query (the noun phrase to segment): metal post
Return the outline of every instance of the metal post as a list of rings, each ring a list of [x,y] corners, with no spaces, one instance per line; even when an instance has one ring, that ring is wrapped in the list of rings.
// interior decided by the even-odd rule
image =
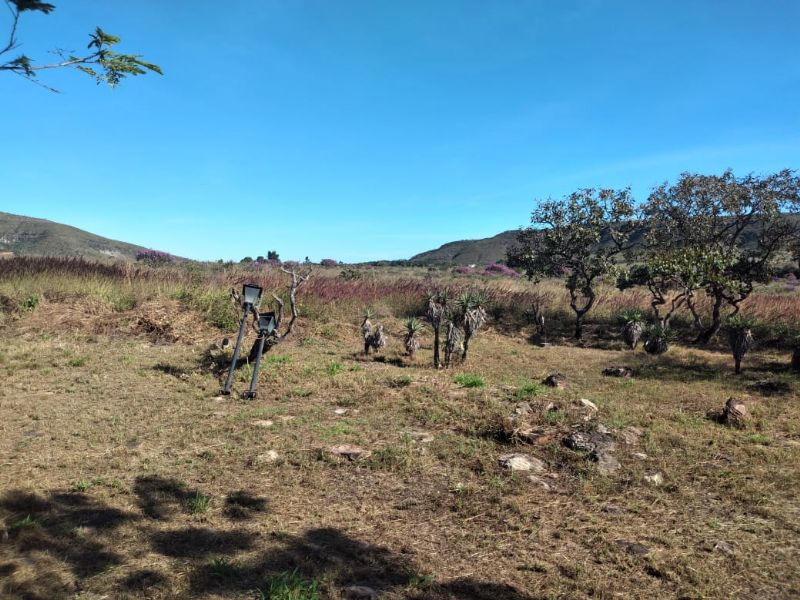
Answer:
[[[238,335],[233,354],[233,356],[227,379],[222,391],[223,396],[230,394],[233,377],[240,350],[241,343],[244,337],[247,319],[251,306],[248,302],[244,306],[244,311]]]
[[[249,399],[252,399],[256,397],[256,393],[255,389],[257,384],[257,379],[262,355],[266,339],[268,335],[266,331],[260,331],[259,340],[258,352],[256,356],[253,371],[252,378],[249,389],[245,396]]]

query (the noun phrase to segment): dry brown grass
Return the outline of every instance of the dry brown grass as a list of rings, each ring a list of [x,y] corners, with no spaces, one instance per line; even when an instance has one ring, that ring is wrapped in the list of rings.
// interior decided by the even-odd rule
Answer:
[[[133,290],[139,299],[132,308],[79,298],[50,299],[0,328],[0,457],[0,598],[252,598],[271,576],[296,570],[301,579],[319,581],[324,598],[339,598],[344,586],[360,583],[382,590],[387,598],[457,598],[500,599],[633,597],[782,598],[800,595],[800,527],[800,409],[797,378],[784,369],[789,357],[762,351],[746,358],[744,375],[734,378],[729,355],[679,347],[658,358],[622,351],[618,342],[603,342],[608,349],[530,345],[527,331],[503,334],[494,328],[474,339],[470,364],[447,372],[432,370],[429,334],[413,365],[401,355],[403,326],[387,306],[378,316],[390,335],[389,348],[376,358],[359,356],[358,312],[342,328],[331,314],[303,320],[292,341],[277,347],[266,360],[256,401],[218,396],[219,380],[208,370],[204,352],[222,333],[160,292]],[[645,432],[635,447],[618,442],[619,473],[602,477],[591,460],[560,445],[560,434],[587,415],[572,402],[587,397],[600,407],[596,420],[618,433],[632,425]],[[534,407],[531,423],[552,433],[552,443],[538,446],[511,443],[494,429],[524,399]],[[499,469],[497,456],[512,451],[529,452],[548,463],[550,489]],[[730,429],[705,416],[732,395],[745,398],[753,415],[747,430]],[[323,449],[347,442],[373,451],[370,457],[355,463],[332,458]],[[568,374],[569,388],[554,391],[529,385],[556,370]],[[789,392],[763,396],[751,384],[767,377],[784,382]],[[632,381],[601,376],[602,368],[625,364],[638,370]],[[453,381],[459,372],[480,375],[486,385],[467,389]],[[616,540],[645,544],[648,555],[633,554]],[[409,431],[431,432],[433,442],[413,441]],[[648,486],[644,477],[662,472],[664,485]]]

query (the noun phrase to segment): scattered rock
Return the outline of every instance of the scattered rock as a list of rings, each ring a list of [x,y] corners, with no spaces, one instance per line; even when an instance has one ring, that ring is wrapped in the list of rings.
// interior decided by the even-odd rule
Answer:
[[[620,435],[625,444],[630,445],[636,445],[641,437],[642,437],[644,432],[639,428],[630,426],[632,427],[627,427],[620,432]]]
[[[541,460],[529,455],[518,453],[512,453],[499,456],[498,461],[501,467],[514,471],[533,471],[537,473],[544,473],[546,470],[546,464]]]
[[[630,554],[642,556],[649,554],[650,550],[647,546],[639,543],[619,539],[615,540],[615,544],[621,549],[626,552]]]
[[[279,461],[279,454],[274,450],[269,450],[265,452],[256,456],[250,461],[251,465],[259,465],[275,463]]]
[[[379,597],[379,593],[370,587],[364,586],[354,585],[348,587],[343,590],[343,598],[346,600],[377,600]]]
[[[602,374],[606,376],[622,378],[629,378],[633,377],[634,373],[633,369],[625,366],[619,367],[614,366],[603,369]]]
[[[407,438],[414,442],[419,443],[429,443],[433,441],[435,437],[431,433],[423,431],[406,431],[401,434],[401,438],[405,439]]]
[[[612,450],[616,447],[613,439],[610,435],[601,433],[598,431],[593,431],[587,432],[578,430],[574,430],[564,437],[562,441],[565,446],[573,450],[584,452],[607,452]]]
[[[369,457],[371,455],[371,451],[349,444],[342,444],[330,447],[327,449],[328,453],[338,458],[343,458],[351,461],[355,461]]]
[[[735,552],[732,546],[726,542],[721,540],[716,542],[713,548],[715,551],[723,553],[729,556],[733,556]]]
[[[548,491],[552,489],[550,484],[542,478],[536,475],[529,475],[528,478],[531,482],[539,486]]]
[[[621,513],[623,509],[617,505],[610,503],[606,503],[601,509],[604,513],[615,514]]]
[[[595,412],[599,410],[596,404],[587,399],[581,398],[576,401],[576,404],[582,407],[590,410]]]
[[[649,456],[645,453],[641,452],[636,452],[631,455],[635,457],[636,458],[642,460],[647,460]]]
[[[647,483],[654,486],[661,486],[664,482],[664,476],[659,472],[650,475],[646,475],[644,478]]]
[[[337,408],[333,410],[336,415],[342,416],[348,413],[348,409],[346,408]]]
[[[562,389],[567,387],[567,378],[565,374],[559,373],[554,373],[549,375],[543,380],[543,384],[555,388]]]
[[[595,428],[595,430],[599,433],[607,435],[611,433],[610,429],[604,425],[600,423],[598,423]]]
[[[556,437],[554,432],[539,428],[537,429],[520,429],[514,432],[514,437],[522,441],[540,446],[543,446],[555,441]]]
[[[515,415],[521,416],[529,414],[533,412],[533,408],[531,406],[528,402],[522,402],[517,405],[514,410]]]
[[[288,422],[295,419],[295,416],[289,415],[281,415],[283,416],[278,416],[277,419],[284,423]]]
[[[746,406],[741,400],[731,397],[727,401],[724,407],[722,415],[722,422],[730,426],[741,429],[747,427],[748,411]]]
[[[600,474],[605,475],[610,475],[621,469],[621,465],[617,459],[607,452],[593,452],[591,458],[597,462],[597,469]]]
[[[267,428],[271,427],[275,424],[272,420],[266,419],[264,420],[256,420],[252,422],[252,424],[258,427]]]

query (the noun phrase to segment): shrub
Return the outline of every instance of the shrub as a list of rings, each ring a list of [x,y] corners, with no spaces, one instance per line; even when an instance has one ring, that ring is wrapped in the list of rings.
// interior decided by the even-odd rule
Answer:
[[[164,252],[151,249],[145,249],[136,253],[136,262],[141,262],[153,266],[168,264],[175,262],[175,258],[171,254]]]
[[[339,264],[336,260],[328,258],[324,258],[320,263],[321,266],[326,267],[335,267]]]
[[[498,276],[519,277],[519,273],[513,269],[502,263],[492,263],[494,264],[487,265],[484,270],[484,275],[491,276]]]
[[[454,377],[454,381],[464,387],[471,388],[476,388],[484,386],[484,380],[480,376],[473,374],[463,373],[465,374],[460,374]]]

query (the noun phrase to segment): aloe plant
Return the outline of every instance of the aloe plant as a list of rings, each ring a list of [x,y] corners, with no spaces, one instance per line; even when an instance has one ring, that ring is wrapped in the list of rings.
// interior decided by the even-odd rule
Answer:
[[[619,316],[623,324],[621,331],[621,336],[626,345],[632,350],[636,348],[644,330],[642,312],[636,309],[622,311]]]
[[[405,324],[406,330],[406,335],[404,341],[406,352],[411,359],[415,358],[416,353],[420,346],[419,335],[424,327],[423,323],[416,318],[413,317],[406,320]]]
[[[668,351],[669,347],[669,343],[672,337],[671,331],[659,324],[651,324],[644,328],[642,335],[644,342],[644,348],[647,353],[655,355],[659,355]]]
[[[735,363],[735,374],[741,373],[741,362],[743,358],[753,345],[753,338],[751,330],[755,323],[753,318],[737,314],[729,318],[726,323],[730,347]]]

